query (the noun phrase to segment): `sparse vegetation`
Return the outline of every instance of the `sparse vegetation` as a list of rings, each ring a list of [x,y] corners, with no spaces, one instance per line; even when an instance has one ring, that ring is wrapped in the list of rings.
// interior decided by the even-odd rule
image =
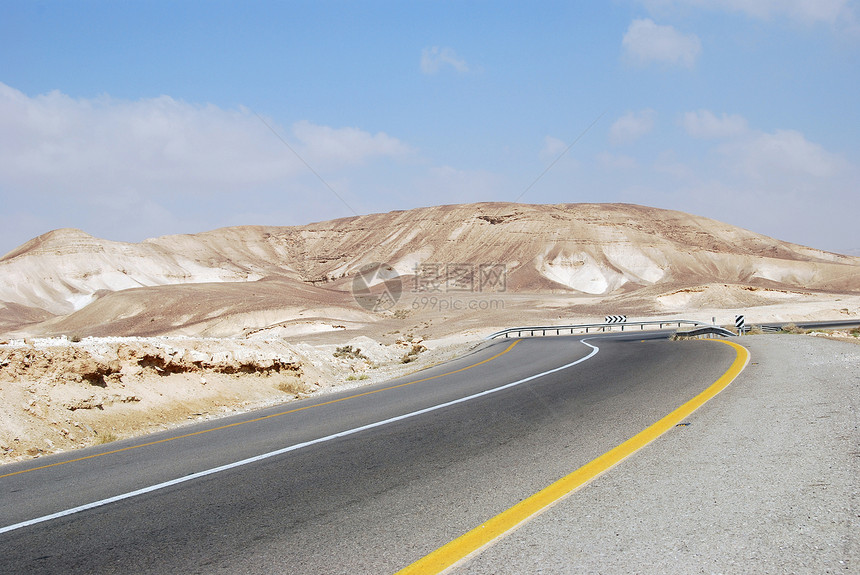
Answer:
[[[277,383],[276,388],[280,391],[289,394],[297,395],[306,391],[306,389],[302,381],[297,377],[289,376]]]
[[[803,329],[799,327],[793,323],[789,323],[782,327],[782,332],[786,333],[795,334],[804,334],[808,333],[808,330]]]
[[[333,354],[334,357],[346,359],[360,359],[369,360],[369,358],[363,354],[359,348],[354,348],[350,345],[346,345],[348,346],[337,347],[336,350]]]
[[[350,381],[363,380],[369,379],[369,378],[368,374],[363,373],[358,375],[352,374],[354,375],[349,375],[346,379],[346,381]]]
[[[80,334],[75,333],[70,336],[69,339],[71,342],[76,343],[81,342],[82,338]]]
[[[419,343],[413,343],[411,347],[401,358],[401,363],[405,364],[413,361],[417,358],[420,353],[426,350],[426,347]]]
[[[396,310],[395,310],[393,315],[397,319],[405,319],[410,316],[410,311],[406,309],[398,309]]]
[[[96,441],[97,444],[105,444],[113,442],[119,439],[113,431],[108,430],[97,434]]]
[[[860,337],[860,328],[852,328],[854,329],[850,330],[849,334],[854,337]]]

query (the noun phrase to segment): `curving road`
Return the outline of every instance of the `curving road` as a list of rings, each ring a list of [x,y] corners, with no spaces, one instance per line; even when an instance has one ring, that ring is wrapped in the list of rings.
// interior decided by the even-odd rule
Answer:
[[[728,346],[709,341],[666,341],[664,332],[596,337],[550,337],[495,342],[457,360],[402,379],[158,434],[0,468],[0,573],[393,573],[478,525],[633,436],[712,384],[733,362],[736,352]],[[112,502],[75,512],[69,510],[114,498]]]

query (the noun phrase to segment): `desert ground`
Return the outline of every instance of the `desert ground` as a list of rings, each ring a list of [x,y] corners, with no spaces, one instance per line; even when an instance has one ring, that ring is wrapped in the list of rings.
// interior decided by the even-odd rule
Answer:
[[[547,206],[493,203],[429,208],[343,219],[296,227],[240,227],[190,235],[161,237],[132,244],[97,239],[79,230],[57,230],[38,237],[0,258],[0,461],[6,462],[99,443],[352,386],[358,386],[407,374],[467,352],[496,330],[514,326],[600,323],[606,315],[625,314],[629,321],[682,318],[730,326],[736,314],[745,314],[748,324],[860,318],[860,258],[790,244],[712,220],[678,212],[620,204],[578,204]]]

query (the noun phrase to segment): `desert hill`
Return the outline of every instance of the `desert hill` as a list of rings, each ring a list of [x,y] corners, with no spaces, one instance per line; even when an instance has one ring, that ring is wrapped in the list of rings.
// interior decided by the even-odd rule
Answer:
[[[404,292],[419,286],[415,279],[437,264],[476,270],[482,265],[503,266],[505,282],[491,287],[497,297],[514,297],[519,294],[552,294],[586,302],[615,301],[618,308],[654,313],[668,302],[682,306],[764,305],[797,294],[860,294],[860,259],[783,242],[707,218],[667,210],[624,204],[525,205],[504,202],[432,207],[347,218],[294,227],[236,226],[193,235],[164,236],[134,244],[100,240],[78,230],[60,229],[35,238],[0,258],[0,331],[10,334],[159,335],[240,335],[277,326],[305,324],[345,328],[372,323],[386,316],[358,307],[350,292],[354,276],[364,265],[385,261],[401,278]],[[476,292],[473,282],[464,291]]]

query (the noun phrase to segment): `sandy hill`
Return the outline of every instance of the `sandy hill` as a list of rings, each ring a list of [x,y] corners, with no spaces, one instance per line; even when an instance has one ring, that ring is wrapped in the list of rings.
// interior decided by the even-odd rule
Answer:
[[[194,235],[165,236],[134,244],[99,240],[79,230],[60,229],[35,238],[0,259],[0,331],[11,334],[155,335],[159,334],[236,335],[285,324],[329,324],[334,328],[376,322],[380,316],[357,306],[349,290],[359,268],[373,262],[387,262],[401,277],[405,292],[438,263],[478,271],[481,265],[504,266],[505,282],[492,288],[501,298],[522,294],[558,294],[621,302],[628,309],[656,309],[655,302],[720,306],[721,298],[773,293],[860,294],[860,259],[783,242],[710,219],[674,211],[620,204],[527,205],[504,202],[432,207],[347,218],[295,227],[232,227]]]

